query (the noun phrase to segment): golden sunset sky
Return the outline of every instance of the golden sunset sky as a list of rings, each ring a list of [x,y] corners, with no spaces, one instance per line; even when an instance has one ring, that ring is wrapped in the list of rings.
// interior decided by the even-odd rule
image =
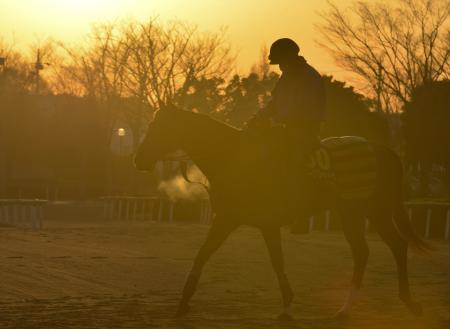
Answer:
[[[301,52],[313,66],[321,72],[344,78],[347,74],[335,65],[331,57],[315,43],[320,36],[314,25],[320,22],[318,12],[327,8],[327,0],[0,0],[0,38],[15,42],[20,47],[26,47],[31,43],[37,43],[48,38],[70,42],[81,42],[93,23],[130,17],[141,20],[158,14],[162,20],[176,18],[198,24],[201,29],[212,31],[224,26],[228,27],[228,36],[238,53],[238,71],[245,74],[251,65],[259,59],[261,45],[268,45],[277,38],[290,37],[297,41],[301,48]],[[352,0],[340,0],[339,4],[344,5],[349,4]]]

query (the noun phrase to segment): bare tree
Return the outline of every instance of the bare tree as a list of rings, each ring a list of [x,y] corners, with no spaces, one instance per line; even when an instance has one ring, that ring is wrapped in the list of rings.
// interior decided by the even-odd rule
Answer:
[[[263,79],[268,76],[272,72],[269,61],[268,57],[269,55],[269,51],[266,45],[263,45],[260,50],[260,56],[258,62],[251,66],[251,72],[256,74],[262,79]]]
[[[106,104],[114,119],[120,114],[133,130],[134,140],[138,142],[147,117],[149,118],[152,111],[158,108],[160,103],[170,101],[182,105],[191,81],[202,78],[225,77],[232,71],[234,58],[230,47],[226,41],[226,34],[224,30],[214,33],[200,32],[197,26],[179,21],[163,22],[156,18],[152,18],[143,23],[133,20],[96,25],[91,31],[86,47],[68,47],[61,44],[65,54],[65,58],[55,75],[55,84],[60,92],[88,95]]]
[[[71,47],[59,42],[60,48],[62,51],[60,64],[58,65],[54,75],[54,88],[57,93],[66,93],[81,96],[87,96],[103,102],[107,102],[115,98],[125,96],[123,83],[124,75],[124,64],[127,59],[126,54],[122,54],[120,50],[120,42],[119,37],[115,35],[115,29],[114,24],[100,24],[94,26],[87,38],[85,47],[77,45]]]
[[[450,0],[398,0],[390,2],[374,2],[366,0],[354,2],[352,6],[346,10],[340,8],[333,2],[329,1],[329,10],[321,14],[323,21],[318,27],[323,39],[319,44],[329,51],[339,65],[357,74],[367,82],[377,102],[378,109],[388,111],[409,100],[412,92],[416,87],[424,83],[449,77],[450,41]]]
[[[158,18],[153,18],[145,23],[129,22],[121,27],[122,44],[130,53],[126,66],[126,83],[129,92],[153,108],[157,108],[162,101],[169,101],[183,103],[191,81],[196,79],[218,77],[225,78],[232,71],[234,58],[231,53],[231,49],[227,43],[224,30],[214,33],[200,32],[197,26],[178,21],[173,21],[166,23],[160,22]]]
[[[31,73],[32,67],[28,57],[15,48],[13,44],[0,39],[0,56],[4,61],[0,70],[0,86],[3,91],[7,91],[7,93],[24,92],[30,91],[32,89],[34,81]]]

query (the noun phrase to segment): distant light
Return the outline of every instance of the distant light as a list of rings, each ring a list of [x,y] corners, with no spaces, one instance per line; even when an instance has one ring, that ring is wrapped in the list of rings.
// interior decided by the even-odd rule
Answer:
[[[117,131],[117,135],[120,137],[124,137],[126,134],[126,130],[123,128],[119,128]]]

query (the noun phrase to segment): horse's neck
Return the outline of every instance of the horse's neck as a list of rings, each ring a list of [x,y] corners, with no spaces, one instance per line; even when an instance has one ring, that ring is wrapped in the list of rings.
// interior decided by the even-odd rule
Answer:
[[[228,162],[233,156],[240,140],[240,132],[236,129],[210,119],[198,117],[193,123],[188,132],[184,142],[184,149],[193,161],[207,177],[211,182],[216,179],[221,170],[221,165]]]

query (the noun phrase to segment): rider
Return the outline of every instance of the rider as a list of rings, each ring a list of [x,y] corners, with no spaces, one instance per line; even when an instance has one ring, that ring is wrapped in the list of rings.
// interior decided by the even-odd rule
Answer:
[[[271,65],[279,65],[282,74],[272,93],[272,99],[266,107],[257,112],[247,124],[249,128],[263,124],[270,120],[284,126],[287,139],[288,148],[291,152],[290,158],[294,164],[300,163],[305,165],[310,156],[319,146],[320,127],[325,117],[325,91],[323,81],[320,74],[311,66],[307,62],[303,56],[299,56],[300,47],[290,38],[283,38],[275,41],[270,48],[269,60]],[[309,178],[307,178],[304,185],[308,185]],[[293,231],[297,230],[295,225]]]

